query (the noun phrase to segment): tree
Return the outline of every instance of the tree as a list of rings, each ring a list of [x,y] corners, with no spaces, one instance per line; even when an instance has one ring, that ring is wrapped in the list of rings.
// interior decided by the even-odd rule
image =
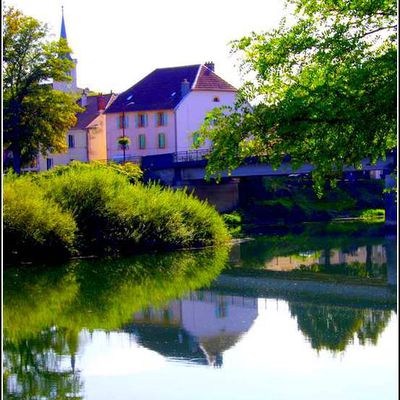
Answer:
[[[20,173],[21,166],[35,159],[40,151],[44,156],[50,151],[62,152],[66,150],[65,134],[76,122],[76,113],[81,110],[73,95],[53,90],[49,80],[62,81],[67,81],[71,79],[69,73],[73,66],[73,62],[66,56],[71,52],[64,38],[54,42],[47,42],[48,30],[47,26],[32,18],[24,15],[19,11],[11,7],[5,10],[3,24],[3,111],[4,123],[3,140],[4,148],[10,150],[13,155],[13,167],[16,172]]]
[[[333,184],[345,166],[360,167],[362,159],[369,158],[374,164],[380,156],[385,158],[387,151],[396,147],[397,31],[397,9],[396,0],[289,0],[288,6],[294,9],[294,22],[290,23],[283,19],[279,27],[271,32],[250,35],[232,43],[232,51],[241,57],[241,70],[245,76],[253,76],[239,91],[235,107],[216,109],[209,113],[200,131],[203,143],[208,138],[213,144],[207,171],[209,176],[224,170],[230,171],[239,166],[249,156],[258,155],[277,168],[285,155],[290,155],[294,169],[305,163],[311,163],[315,168],[313,175],[315,187],[320,194],[327,179]]]

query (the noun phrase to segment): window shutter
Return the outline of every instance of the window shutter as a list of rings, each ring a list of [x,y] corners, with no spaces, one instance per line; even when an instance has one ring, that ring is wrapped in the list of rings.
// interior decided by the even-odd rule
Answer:
[[[124,125],[125,123],[125,128],[129,128],[129,119],[127,115],[125,117]]]
[[[168,115],[166,111],[164,114],[164,124],[165,126],[168,125]]]
[[[157,127],[158,125],[158,113],[155,113],[154,118],[154,126]]]
[[[120,121],[120,117],[118,114],[117,121],[117,128],[120,129],[121,128],[120,123],[121,119]]]
[[[137,113],[135,116],[135,128],[138,128],[139,118]]]
[[[148,125],[148,115],[146,114],[144,114],[144,126],[147,127]]]
[[[160,133],[158,136],[159,142],[159,148],[163,149],[164,147],[165,149],[165,135],[164,133]]]
[[[139,148],[141,149],[145,149],[146,144],[145,141],[145,135],[139,135]]]

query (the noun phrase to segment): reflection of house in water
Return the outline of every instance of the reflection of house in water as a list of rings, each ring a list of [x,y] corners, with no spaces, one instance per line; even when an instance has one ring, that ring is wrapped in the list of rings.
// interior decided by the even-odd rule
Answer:
[[[288,256],[277,256],[265,262],[265,268],[269,270],[284,271],[288,271],[305,266],[309,266],[317,264],[322,265],[326,264],[333,265],[358,263],[365,264],[369,262],[376,265],[381,266],[386,263],[386,253],[384,245],[373,245],[371,246],[364,246],[345,249],[333,249],[300,253]]]
[[[150,308],[135,314],[133,318],[134,322],[125,327],[125,331],[133,332],[137,337],[138,343],[169,358],[184,360],[192,363],[212,365],[218,367],[222,366],[224,352],[236,344],[244,333],[248,331],[258,315],[257,299],[248,297],[220,295],[209,291],[192,292],[187,298],[170,302],[167,306],[158,309]]]

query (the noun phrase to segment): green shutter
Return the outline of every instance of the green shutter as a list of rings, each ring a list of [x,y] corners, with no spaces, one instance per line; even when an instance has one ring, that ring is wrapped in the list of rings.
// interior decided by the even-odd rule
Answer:
[[[160,133],[158,136],[159,148],[163,149],[164,147],[165,149],[165,135],[164,133]]]
[[[139,148],[141,149],[145,149],[146,145],[145,140],[145,135],[139,135]]]

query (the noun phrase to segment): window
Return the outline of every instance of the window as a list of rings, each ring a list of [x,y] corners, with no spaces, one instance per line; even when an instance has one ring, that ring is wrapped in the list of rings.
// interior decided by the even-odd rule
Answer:
[[[155,125],[158,126],[166,126],[167,124],[167,114],[164,112],[159,112],[156,114],[156,118]]]
[[[146,147],[146,139],[144,134],[140,134],[142,135],[139,135],[139,149],[145,149]]]
[[[160,149],[164,149],[165,147],[165,134],[163,133],[159,133],[158,136],[158,146]]]
[[[213,98],[213,102],[220,102],[219,96],[218,98],[217,96]]]
[[[130,127],[129,126],[129,120],[128,116],[122,114],[118,116],[117,123],[117,128],[121,129]]]
[[[74,135],[68,135],[68,148],[75,148],[75,140]]]
[[[51,158],[47,158],[46,161],[47,170],[51,169],[53,166],[53,159]]]
[[[136,120],[136,126],[140,128],[141,127],[147,127],[148,125],[148,118],[147,114],[138,113]]]

